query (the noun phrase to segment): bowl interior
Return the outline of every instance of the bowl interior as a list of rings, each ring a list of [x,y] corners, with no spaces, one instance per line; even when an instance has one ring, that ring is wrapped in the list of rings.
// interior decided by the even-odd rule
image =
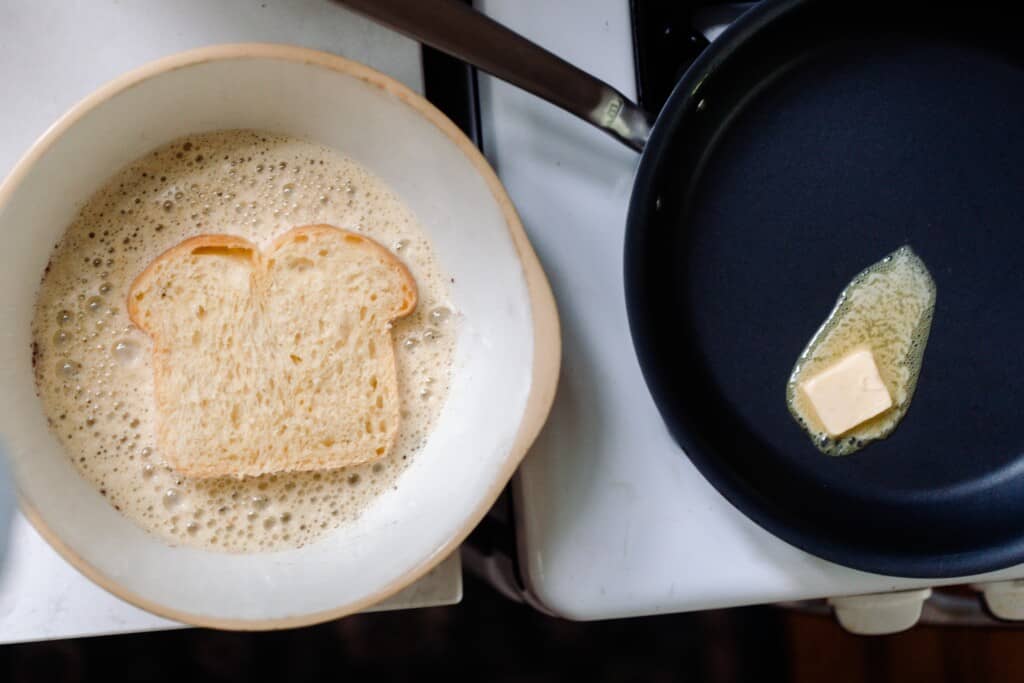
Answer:
[[[534,348],[530,293],[504,205],[495,195],[476,163],[403,88],[357,65],[308,51],[248,48],[156,66],[78,108],[52,130],[0,188],[0,230],[6,245],[0,256],[0,432],[9,444],[22,497],[44,532],[71,559],[112,591],[159,612],[199,623],[279,621],[362,606],[370,598],[383,598],[440,559],[439,550],[464,530],[474,513],[505,481],[513,468],[513,444],[530,396]],[[117,170],[149,150],[182,135],[228,128],[264,129],[320,142],[356,159],[392,187],[419,218],[445,270],[454,278],[450,298],[461,315],[451,393],[425,448],[401,476],[396,489],[380,496],[356,521],[306,547],[283,552],[233,555],[167,545],[120,515],[79,474],[48,428],[36,391],[30,361],[30,323],[37,289],[51,250],[84,201]]]

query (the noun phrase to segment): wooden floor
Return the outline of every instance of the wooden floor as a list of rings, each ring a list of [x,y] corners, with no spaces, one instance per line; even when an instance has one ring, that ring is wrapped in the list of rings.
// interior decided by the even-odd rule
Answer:
[[[771,606],[584,624],[550,618],[500,597],[488,587],[469,580],[463,604],[454,607],[360,616],[303,629],[259,635],[195,630],[98,638],[0,647],[0,682],[146,681],[182,683],[200,681],[263,681],[334,683],[354,681],[580,681],[595,683],[606,681],[811,682],[842,683],[860,681],[876,683],[1024,681],[1024,630],[975,628],[918,627],[904,634],[875,638],[856,637],[843,632],[831,618],[794,614]]]
[[[958,627],[920,626],[903,633],[885,637],[869,638],[852,636],[842,631],[829,620],[818,617],[786,615],[784,619],[787,645],[788,681],[827,681],[831,683],[849,683],[868,680],[873,683],[954,682],[1024,681],[1024,629],[962,628]]]

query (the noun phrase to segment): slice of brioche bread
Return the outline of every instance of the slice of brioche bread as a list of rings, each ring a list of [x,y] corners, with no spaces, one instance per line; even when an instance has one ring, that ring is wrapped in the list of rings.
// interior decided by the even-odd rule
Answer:
[[[327,469],[358,464],[385,456],[394,441],[401,416],[390,322],[413,311],[417,298],[416,283],[404,265],[383,247],[369,239],[325,224],[295,228],[276,239],[265,254],[248,240],[228,235],[205,235],[186,240],[158,257],[134,282],[127,297],[131,320],[153,339],[157,449],[172,468],[188,477],[252,476],[270,473]]]

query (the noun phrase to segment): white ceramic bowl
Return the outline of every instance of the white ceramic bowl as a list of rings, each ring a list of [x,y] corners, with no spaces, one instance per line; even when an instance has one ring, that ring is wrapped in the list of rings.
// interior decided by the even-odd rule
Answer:
[[[491,168],[471,143],[431,105],[399,83],[364,66],[325,53],[285,46],[233,45],[196,50],[150,64],[111,83],[72,109],[35,144],[0,188],[0,432],[8,442],[23,510],[47,540],[82,572],[113,593],[150,611],[189,623],[229,628],[275,628],[304,624],[344,615],[379,601],[417,579],[452,551],[487,510],[536,436],[553,399],[560,357],[557,315],[550,289],[508,198]],[[418,216],[444,267],[455,279],[451,299],[461,314],[452,389],[436,428],[394,491],[381,495],[357,521],[302,549],[271,553],[230,554],[169,546],[123,517],[81,477],[49,429],[36,393],[30,361],[30,322],[41,275],[54,246],[82,203],[121,167],[151,149],[185,134],[231,128],[264,129],[320,142],[356,159],[388,183]]]

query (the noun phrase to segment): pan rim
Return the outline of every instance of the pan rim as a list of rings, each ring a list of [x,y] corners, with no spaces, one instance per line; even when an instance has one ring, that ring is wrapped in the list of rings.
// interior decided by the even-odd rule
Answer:
[[[655,210],[657,180],[666,161],[670,144],[686,115],[699,105],[703,84],[753,36],[813,2],[809,0],[767,0],[750,9],[729,26],[691,65],[680,78],[659,115],[647,147],[638,166],[628,210],[623,262],[627,311],[631,334],[644,379],[674,440],[712,487],[740,512],[781,541],[826,560],[847,567],[884,575],[914,578],[950,578],[981,574],[1010,567],[1024,559],[1024,536],[983,544],[965,551],[944,553],[904,551],[896,552],[879,550],[845,538],[840,542],[833,541],[821,527],[797,524],[787,515],[780,515],[778,506],[749,490],[744,481],[716,457],[713,445],[701,444],[689,428],[670,414],[668,395],[671,389],[658,374],[657,355],[651,340],[653,312],[648,311],[649,287],[644,277],[650,218]]]

